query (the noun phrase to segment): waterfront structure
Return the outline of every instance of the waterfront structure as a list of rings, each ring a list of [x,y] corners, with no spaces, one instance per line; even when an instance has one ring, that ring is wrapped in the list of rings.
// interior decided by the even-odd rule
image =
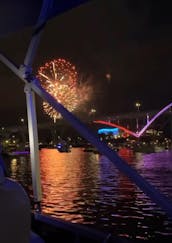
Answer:
[[[155,120],[161,116],[161,115],[172,107],[172,103],[169,104],[164,107],[158,112],[148,121],[148,120],[147,118],[147,122],[140,131],[137,128],[136,132],[132,131],[125,127],[115,123],[112,123],[108,121],[100,121],[102,120],[94,121],[94,123],[96,123],[105,124],[110,126],[119,128],[125,132],[135,137],[139,137],[138,138],[144,134],[145,132]]]

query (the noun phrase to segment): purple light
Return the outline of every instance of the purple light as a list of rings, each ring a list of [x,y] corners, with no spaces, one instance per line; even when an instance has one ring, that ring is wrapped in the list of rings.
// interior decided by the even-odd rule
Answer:
[[[140,137],[152,123],[161,115],[167,110],[171,107],[172,107],[172,103],[169,104],[159,111],[146,125],[142,128],[138,134],[138,137]]]
[[[12,155],[23,155],[21,154],[26,155],[31,153],[28,151],[15,151],[10,154]]]

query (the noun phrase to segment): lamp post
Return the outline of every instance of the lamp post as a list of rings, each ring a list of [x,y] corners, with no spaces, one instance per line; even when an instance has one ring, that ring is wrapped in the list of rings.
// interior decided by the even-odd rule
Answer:
[[[95,115],[96,111],[96,109],[95,108],[91,108],[89,113],[91,114],[89,115]]]
[[[21,136],[22,140],[20,145],[20,149],[23,149],[21,150],[25,149],[26,138],[25,135],[25,131],[24,127],[25,123],[25,119],[24,118],[20,118],[21,126],[20,132],[21,130]]]
[[[25,124],[24,123],[24,118],[22,118],[20,119],[21,123]]]
[[[89,115],[91,119],[95,119],[96,109],[95,108],[91,108],[89,112]]]
[[[138,114],[139,113],[141,105],[141,103],[137,101],[135,104],[135,106],[137,110]],[[139,127],[139,120],[137,116],[136,121],[136,130],[138,133]]]

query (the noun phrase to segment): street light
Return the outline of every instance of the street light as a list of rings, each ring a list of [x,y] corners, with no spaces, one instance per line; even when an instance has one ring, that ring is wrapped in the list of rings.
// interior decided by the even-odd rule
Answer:
[[[135,105],[138,111],[140,110],[141,103],[140,102],[136,102]]]
[[[136,106],[138,113],[140,110],[141,104],[138,100],[135,104],[135,108]],[[139,127],[139,121],[137,116],[136,121],[136,130],[138,133]]]
[[[20,130],[21,134],[21,138],[22,140],[20,145],[22,150],[25,149],[26,139],[25,131],[24,127],[25,123],[25,119],[24,118],[20,118],[21,126]]]
[[[21,123],[25,124],[24,123],[24,118],[22,118],[20,119]]]
[[[95,108],[91,108],[90,112],[88,112],[92,115],[94,115],[96,113],[96,109]]]

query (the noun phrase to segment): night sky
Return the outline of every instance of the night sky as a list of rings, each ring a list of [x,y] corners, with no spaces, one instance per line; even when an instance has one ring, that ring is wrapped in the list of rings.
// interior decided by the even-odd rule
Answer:
[[[42,65],[47,61],[56,58],[65,58],[74,64],[79,72],[84,76],[93,88],[94,96],[87,106],[88,109],[92,107],[96,108],[98,114],[106,115],[111,114],[135,111],[134,103],[138,100],[142,103],[141,110],[148,110],[160,109],[172,101],[172,15],[171,13],[172,5],[171,1],[137,0],[98,0],[88,2],[49,21],[43,34],[33,67],[34,74],[36,74],[38,67]],[[0,126],[15,125],[19,122],[20,117],[26,117],[25,95],[23,91],[25,85],[11,72],[0,63],[1,82],[0,95],[1,106],[0,104],[1,119]],[[9,35],[0,39],[0,49],[18,65],[22,64],[32,31],[31,27]],[[41,100],[37,98],[38,121],[51,120],[42,112]],[[105,74],[110,74],[111,78],[107,79]]]

